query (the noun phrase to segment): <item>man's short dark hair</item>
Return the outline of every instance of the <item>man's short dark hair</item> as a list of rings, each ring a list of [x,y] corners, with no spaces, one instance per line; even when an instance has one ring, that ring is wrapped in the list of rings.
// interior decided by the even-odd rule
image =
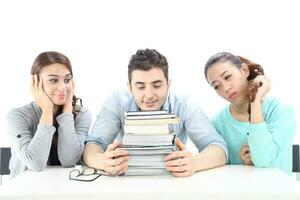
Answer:
[[[164,56],[154,49],[146,49],[144,50],[139,50],[133,55],[132,56],[128,65],[128,75],[129,83],[131,83],[132,77],[132,72],[135,70],[139,70],[148,71],[152,69],[153,68],[158,68],[162,69],[163,73],[167,81],[168,79],[168,64],[167,60]]]

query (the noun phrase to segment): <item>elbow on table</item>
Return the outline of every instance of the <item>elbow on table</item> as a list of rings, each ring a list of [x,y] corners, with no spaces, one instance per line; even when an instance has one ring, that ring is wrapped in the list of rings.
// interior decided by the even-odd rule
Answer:
[[[47,163],[45,162],[41,162],[42,161],[38,162],[32,162],[32,163],[28,165],[28,168],[34,171],[40,171],[44,170],[47,166]]]
[[[273,164],[272,163],[270,159],[271,158],[269,158],[262,156],[252,156],[252,161],[254,166],[264,168],[272,167]]]

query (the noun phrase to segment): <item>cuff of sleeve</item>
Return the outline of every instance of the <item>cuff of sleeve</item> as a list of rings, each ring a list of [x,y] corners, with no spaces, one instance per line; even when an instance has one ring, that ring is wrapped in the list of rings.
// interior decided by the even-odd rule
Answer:
[[[85,145],[90,144],[95,144],[99,146],[103,151],[107,151],[106,150],[108,146],[108,145],[105,141],[100,139],[100,141],[92,140],[87,139],[85,142]]]
[[[39,123],[37,129],[41,130],[45,130],[40,132],[42,133],[46,132],[45,131],[51,134],[54,134],[56,130],[56,128],[54,126],[42,123]]]
[[[252,124],[251,123],[247,132],[247,135],[248,139],[259,137],[261,137],[261,135],[267,132],[267,127],[265,122],[261,122],[263,123]]]
[[[59,115],[56,117],[57,122],[60,123],[61,123],[68,119],[72,119],[72,121],[74,117],[72,113],[63,113]]]

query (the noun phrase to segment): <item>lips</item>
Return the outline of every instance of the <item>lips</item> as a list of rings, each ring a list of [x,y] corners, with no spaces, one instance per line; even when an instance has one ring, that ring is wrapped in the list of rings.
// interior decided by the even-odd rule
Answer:
[[[147,107],[153,107],[157,101],[157,100],[153,101],[144,101],[144,103],[146,106]]]
[[[56,94],[57,97],[61,99],[65,98],[66,94]]]
[[[234,93],[229,94],[229,99],[233,99],[235,97],[236,93],[237,92],[232,92]]]

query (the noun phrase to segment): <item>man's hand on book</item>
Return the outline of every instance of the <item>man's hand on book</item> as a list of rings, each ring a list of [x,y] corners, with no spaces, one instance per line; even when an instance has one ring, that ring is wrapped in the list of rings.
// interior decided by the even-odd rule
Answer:
[[[125,172],[128,168],[128,164],[127,162],[129,158],[128,156],[128,152],[125,150],[118,149],[118,147],[121,147],[121,143],[119,142],[115,142],[111,144],[110,144],[104,154],[104,161],[103,159],[104,167],[104,171],[108,172],[110,176],[111,175],[120,175],[125,173]]]
[[[184,144],[177,138],[176,137],[175,142],[179,149],[179,151],[176,151],[172,153],[165,157],[166,165],[166,169],[171,172],[174,176],[182,177],[191,176],[195,171],[194,163],[194,158],[191,152],[186,149]]]

